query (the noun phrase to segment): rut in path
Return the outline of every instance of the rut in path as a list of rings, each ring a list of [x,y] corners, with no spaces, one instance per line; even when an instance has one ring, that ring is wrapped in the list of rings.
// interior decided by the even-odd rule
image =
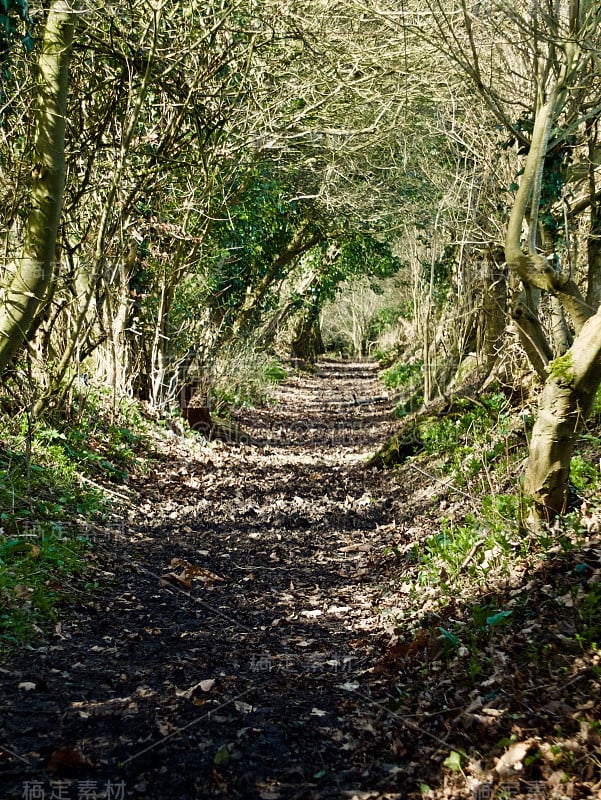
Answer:
[[[123,796],[137,798],[276,798],[377,797],[405,797],[404,781],[391,755],[404,750],[389,714],[377,701],[384,692],[373,669],[382,647],[380,552],[396,538],[393,521],[399,489],[389,479],[365,470],[362,463],[394,426],[388,404],[372,400],[382,393],[372,364],[325,362],[316,375],[289,379],[279,390],[277,405],[239,415],[245,441],[207,448],[182,440],[166,440],[151,472],[133,484],[134,501],[113,541],[97,539],[102,565],[100,589],[65,611],[54,632],[42,646],[32,647],[1,669],[0,798],[27,797],[27,787],[40,787],[38,797],[98,798]]]

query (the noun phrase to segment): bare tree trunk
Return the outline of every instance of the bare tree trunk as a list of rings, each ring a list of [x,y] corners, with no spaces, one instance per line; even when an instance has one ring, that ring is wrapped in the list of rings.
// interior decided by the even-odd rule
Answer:
[[[550,300],[551,308],[551,334],[554,352],[556,356],[560,356],[566,353],[571,344],[571,338],[564,312],[563,307],[557,297],[551,296]]]
[[[158,407],[162,404],[165,390],[165,378],[168,365],[168,356],[167,351],[169,340],[168,332],[169,328],[168,322],[173,300],[175,288],[174,282],[165,274],[162,278],[159,293],[159,302],[150,354],[151,371],[150,379],[151,395],[150,400],[153,406]]]
[[[577,335],[572,346],[565,354],[551,361],[552,352],[543,332],[535,308],[520,303],[514,313],[523,344],[536,370],[545,383],[531,441],[524,486],[526,493],[533,499],[535,515],[540,519],[549,521],[566,509],[570,463],[578,430],[590,411],[596,390],[601,380],[601,318],[585,301],[571,275],[565,275],[537,251],[537,228],[541,187],[550,134],[562,109],[565,81],[569,71],[569,64],[549,92],[546,102],[537,109],[531,143],[519,188],[510,214],[505,241],[505,252],[508,266],[523,282],[526,297],[544,290],[553,296],[571,316]],[[521,235],[525,218],[528,222],[529,233],[526,250],[522,250]]]
[[[77,4],[68,0],[55,0],[51,6],[46,23],[38,66],[35,148],[35,161],[32,172],[31,209],[28,217],[24,247],[18,268],[9,288],[4,306],[0,312],[0,374],[6,370],[24,342],[37,311],[43,301],[51,282],[56,254],[56,244],[63,197],[65,177],[65,162],[64,149],[70,54],[73,38]]]
[[[553,357],[553,353],[548,342],[537,313],[538,299],[538,292],[529,286],[525,286],[523,291],[517,299],[512,310],[512,317],[517,329],[521,344],[530,362],[540,379],[544,382],[547,376],[547,365]]]

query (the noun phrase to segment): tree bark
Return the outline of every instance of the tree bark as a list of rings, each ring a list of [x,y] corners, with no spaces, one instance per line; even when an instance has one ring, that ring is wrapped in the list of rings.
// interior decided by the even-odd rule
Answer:
[[[542,381],[546,380],[548,363],[553,357],[553,353],[544,332],[536,311],[536,307],[531,297],[530,286],[526,288],[517,299],[512,310],[512,317],[517,329],[521,344],[532,366]]]
[[[548,366],[550,374],[542,393],[538,412],[532,435],[524,485],[526,493],[533,498],[537,517],[549,521],[566,510],[570,462],[578,432],[591,410],[595,395],[601,381],[601,312],[597,312],[585,324],[571,347],[564,356],[556,359]]]
[[[589,305],[597,310],[601,304],[601,215],[599,205],[600,198],[598,198],[596,172],[599,166],[600,157],[597,142],[597,121],[589,125],[588,131],[589,193],[591,199],[590,208],[590,226],[587,241],[588,273],[587,294],[586,298]]]
[[[64,149],[70,54],[73,40],[77,4],[68,0],[55,0],[51,6],[46,23],[38,66],[34,163],[32,170],[31,209],[28,219],[22,255],[0,311],[0,373],[4,372],[14,359],[25,340],[36,313],[44,299],[52,280],[58,230],[62,206],[65,177],[65,162]]]
[[[507,283],[504,266],[504,253],[501,248],[495,247],[490,248],[487,258],[487,267],[483,297],[482,320],[481,319],[483,332],[480,343],[481,358],[488,372],[492,370],[498,358],[506,325],[507,289]]]

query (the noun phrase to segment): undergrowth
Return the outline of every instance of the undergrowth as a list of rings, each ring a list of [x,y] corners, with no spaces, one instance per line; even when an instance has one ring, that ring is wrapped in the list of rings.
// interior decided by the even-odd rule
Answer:
[[[3,419],[3,431],[0,441],[0,651],[35,636],[55,619],[57,606],[84,584],[91,545],[85,533],[87,521],[106,519],[111,506],[102,488],[125,483],[131,470],[140,468],[140,454],[145,448],[146,439],[144,425],[137,411],[130,407],[116,422],[101,395],[87,397],[85,406],[77,416],[68,418],[56,413],[42,421],[32,422],[29,414],[22,409]]]
[[[539,625],[536,621],[542,613],[564,619],[564,627],[573,634],[565,638],[565,657],[574,657],[580,652],[594,655],[601,645],[601,626],[598,621],[601,596],[596,550],[601,529],[601,481],[599,463],[600,440],[590,428],[581,441],[571,469],[572,508],[552,526],[530,526],[530,508],[521,491],[521,477],[528,452],[528,422],[511,407],[501,392],[460,402],[450,415],[423,421],[420,433],[425,449],[401,468],[410,471],[413,465],[430,477],[439,491],[433,500],[430,533],[412,546],[404,555],[404,570],[392,584],[410,600],[403,617],[405,628],[418,644],[424,627],[431,631],[448,659],[455,659],[469,684],[494,673],[499,633],[507,627],[510,635],[526,642],[524,653],[529,665],[546,658],[530,646],[531,630],[545,629],[544,616]]]
[[[413,558],[418,567],[416,587],[436,585],[442,605],[457,591],[480,591],[494,580],[508,580],[517,565],[535,554],[539,556],[557,545],[581,538],[582,531],[577,513],[566,514],[553,531],[544,528],[531,529],[528,522],[530,506],[521,489],[521,480],[528,449],[528,422],[514,411],[502,392],[476,398],[458,400],[449,416],[432,418],[421,423],[420,434],[425,450],[415,458],[415,464],[427,464],[427,473],[457,499],[450,515],[443,512],[438,521],[438,531],[414,546]],[[574,496],[585,493],[594,500],[601,497],[601,481],[598,463],[584,453],[574,455],[571,472],[571,485]],[[589,434],[586,439],[600,443],[599,439]]]
[[[200,391],[206,395],[212,411],[216,416],[227,417],[233,408],[237,408],[269,404],[272,400],[274,385],[282,381],[288,376],[288,372],[274,356],[260,352],[250,343],[236,341],[227,347],[214,361],[200,382]]]

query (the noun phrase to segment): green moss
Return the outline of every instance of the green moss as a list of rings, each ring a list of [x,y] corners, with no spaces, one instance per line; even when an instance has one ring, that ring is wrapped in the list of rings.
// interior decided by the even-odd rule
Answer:
[[[549,375],[559,383],[560,385],[571,386],[574,380],[573,364],[572,355],[569,351],[564,355],[558,357],[551,362],[548,367]]]

